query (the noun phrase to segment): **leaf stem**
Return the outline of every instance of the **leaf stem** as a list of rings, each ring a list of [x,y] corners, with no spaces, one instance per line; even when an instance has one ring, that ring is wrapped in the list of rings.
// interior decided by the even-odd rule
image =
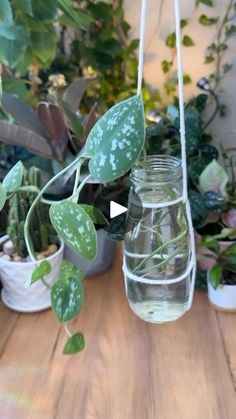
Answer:
[[[37,260],[30,245],[30,238],[29,227],[32,214],[36,206],[45,192],[51,184],[52,184],[62,175],[71,168],[78,163],[82,156],[78,156],[76,159],[63,169],[57,174],[48,181],[48,182],[42,189],[38,194],[32,204],[28,212],[25,220],[24,231],[24,237],[28,253],[32,260],[33,261],[37,262]]]
[[[70,330],[66,322],[64,325],[64,327],[65,331],[69,338],[70,338],[74,335],[73,334]]]

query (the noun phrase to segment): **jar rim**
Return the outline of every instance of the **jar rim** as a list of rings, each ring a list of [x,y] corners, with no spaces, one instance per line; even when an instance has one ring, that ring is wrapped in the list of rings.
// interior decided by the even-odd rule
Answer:
[[[174,180],[180,179],[182,175],[181,164],[181,160],[176,157],[168,155],[150,155],[143,159],[140,159],[132,170],[131,175],[131,180],[135,181],[135,182],[139,181],[158,182],[165,183]]]

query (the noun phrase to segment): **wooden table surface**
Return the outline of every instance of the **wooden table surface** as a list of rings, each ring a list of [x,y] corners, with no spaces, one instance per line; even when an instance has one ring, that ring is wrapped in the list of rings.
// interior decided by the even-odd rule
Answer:
[[[171,419],[236,419],[236,315],[219,313],[211,308],[204,293],[195,293],[193,309],[177,322],[164,325],[151,325],[140,320],[130,311],[125,297],[123,280],[121,270],[121,259],[118,251],[112,268],[105,274],[86,281],[86,303],[82,315],[73,326],[75,331],[82,330],[86,338],[86,349],[77,356],[63,356],[62,351],[65,340],[64,332],[57,324],[50,310],[37,314],[18,314],[8,309],[0,302],[0,419],[7,419]]]

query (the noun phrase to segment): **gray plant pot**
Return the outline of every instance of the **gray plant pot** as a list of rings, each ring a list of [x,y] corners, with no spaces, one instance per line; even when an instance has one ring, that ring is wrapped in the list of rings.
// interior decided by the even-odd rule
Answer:
[[[80,268],[84,273],[86,278],[88,277],[103,273],[109,268],[113,260],[115,249],[115,241],[111,240],[108,236],[105,230],[101,229],[97,231],[97,235],[98,251],[96,258],[91,263],[85,259],[81,257],[66,245],[65,246],[64,257]]]

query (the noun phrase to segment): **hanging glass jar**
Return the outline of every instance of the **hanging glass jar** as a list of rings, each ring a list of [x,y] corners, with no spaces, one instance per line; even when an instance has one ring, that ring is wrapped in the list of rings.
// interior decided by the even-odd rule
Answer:
[[[193,266],[191,254],[191,240],[185,204],[182,197],[183,191],[181,161],[175,157],[165,156],[151,156],[134,168],[131,174],[132,189],[136,194],[130,193],[125,239],[124,244],[124,260],[123,267],[125,279],[126,293],[130,307],[136,315],[144,320],[154,323],[161,323],[176,320],[184,314],[191,304],[191,274]],[[134,216],[137,203],[136,193],[142,206],[142,210],[138,219]]]

